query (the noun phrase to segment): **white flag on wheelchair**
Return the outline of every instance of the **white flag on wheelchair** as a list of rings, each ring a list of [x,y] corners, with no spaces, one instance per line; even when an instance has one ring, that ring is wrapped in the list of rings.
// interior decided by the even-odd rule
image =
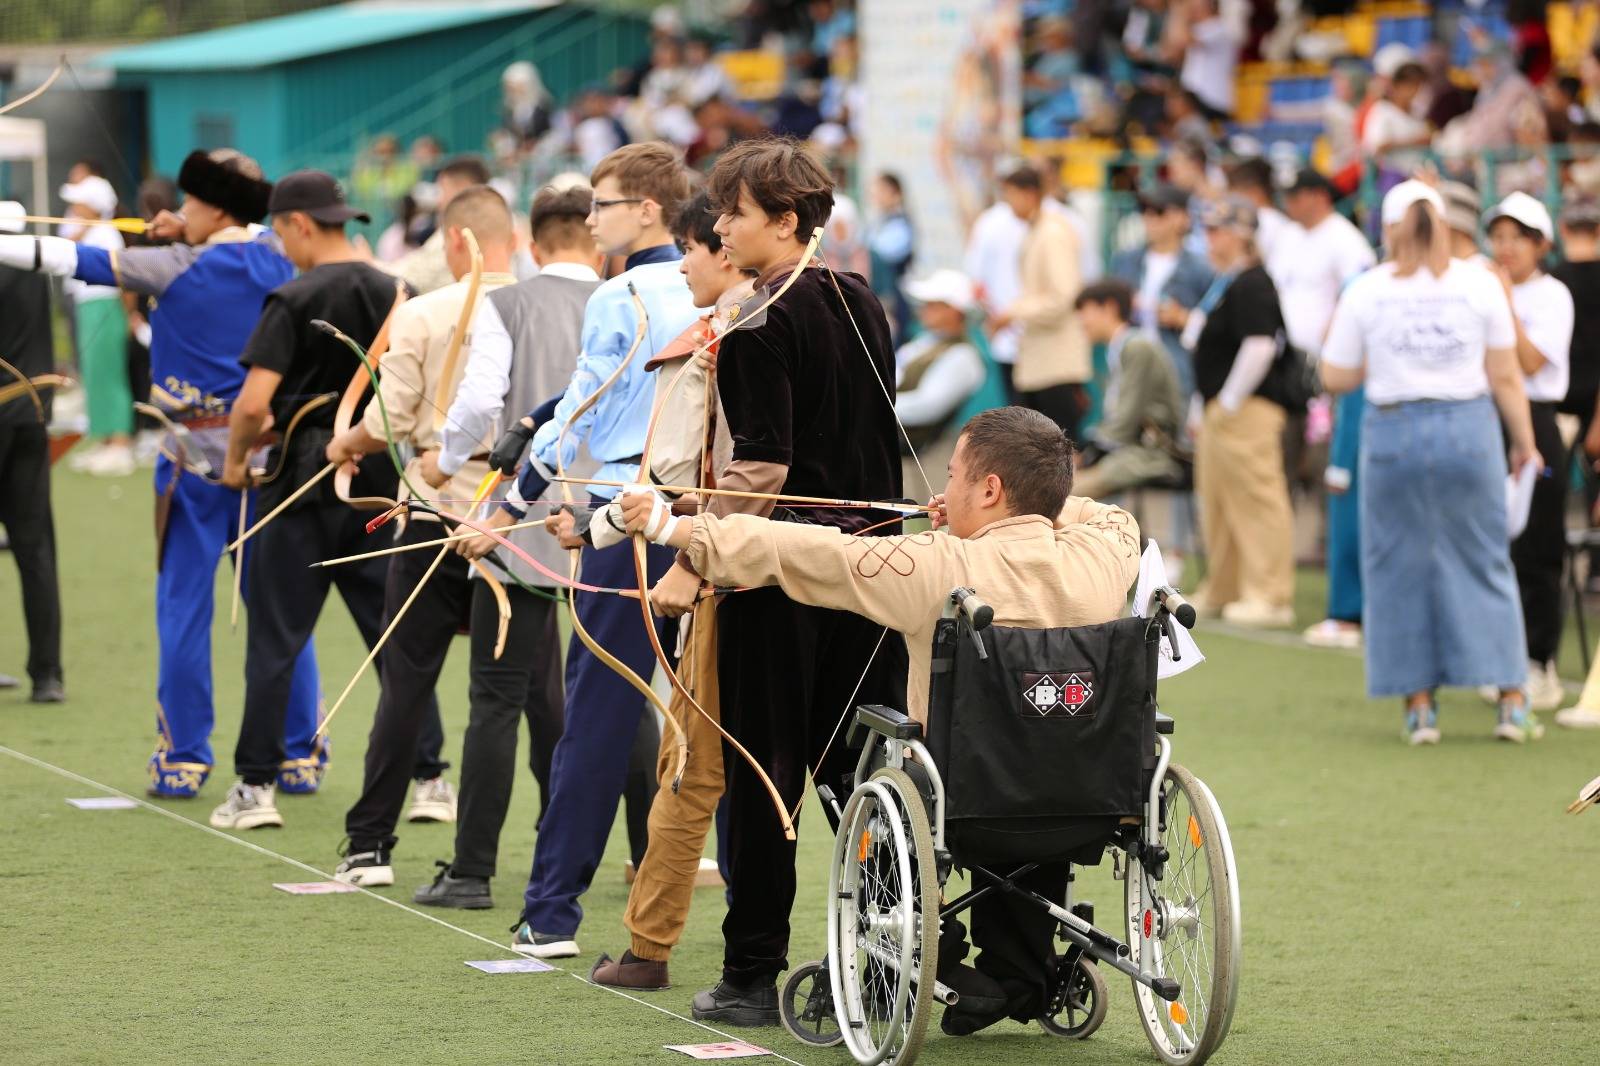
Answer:
[[[1174,620],[1172,624],[1176,637],[1178,657],[1174,657],[1172,644],[1163,636],[1158,643],[1158,680],[1178,675],[1203,662],[1205,658],[1188,629]],[[1133,603],[1133,615],[1147,618],[1151,612],[1151,597],[1155,589],[1168,583],[1166,566],[1157,542],[1152,539],[1148,543],[1141,559],[1140,570]]]

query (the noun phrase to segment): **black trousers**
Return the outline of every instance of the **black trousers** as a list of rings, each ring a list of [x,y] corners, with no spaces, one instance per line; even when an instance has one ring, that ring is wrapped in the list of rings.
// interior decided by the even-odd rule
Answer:
[[[976,901],[970,911],[972,943],[980,952],[974,963],[976,969],[997,981],[1007,994],[1005,1014],[1025,1021],[1039,1015],[1053,970],[1055,920],[1049,913],[1026,898],[996,890]],[[1050,862],[1015,880],[1016,884],[1059,904],[1065,898],[1068,864]],[[1008,872],[1002,867],[996,873]]]
[[[1080,423],[1085,407],[1085,398],[1083,386],[1078,384],[1063,384],[1039,390],[1019,392],[1018,403],[1041,413],[1055,421],[1074,444],[1078,444]]]
[[[250,606],[248,625],[244,716],[235,755],[236,772],[250,785],[272,784],[283,759],[284,723],[293,664],[314,629],[330,588],[337,588],[368,648],[376,642],[384,626],[384,588],[388,557],[328,568],[312,567],[310,563],[373,549],[374,541],[365,532],[366,516],[330,496],[287,510],[256,535],[257,563],[249,568]],[[443,730],[430,686],[415,776],[420,780],[436,776],[449,765],[442,761]]]
[[[1535,443],[1550,473],[1542,473],[1536,480],[1527,528],[1511,545],[1511,557],[1517,576],[1524,616],[1528,659],[1541,664],[1553,660],[1559,647],[1563,623],[1561,584],[1565,560],[1565,509],[1568,492],[1567,454],[1556,423],[1556,405],[1535,401],[1530,406]]]
[[[11,551],[19,571],[28,644],[27,672],[34,684],[62,678],[61,643],[61,613],[50,489],[49,443],[46,426],[36,424],[0,426],[0,522],[5,525]]]
[[[430,548],[390,556],[383,598],[383,624],[385,629],[415,590],[416,598],[395,628],[378,659],[381,694],[368,737],[362,793],[346,814],[346,831],[353,853],[395,846],[395,829],[404,805],[430,706],[438,713],[432,696],[453,638],[468,619],[471,595],[469,563],[451,549],[418,589],[440,552]],[[437,540],[444,532],[438,523],[412,521],[400,539],[401,544]]]
[[[486,585],[478,580],[472,589],[470,715],[463,743],[460,792],[453,869],[458,876],[494,877],[501,830],[509,808],[515,778],[519,720],[526,718],[530,734],[529,767],[539,785],[541,822],[548,797],[551,756],[563,730],[563,686],[558,624],[559,605],[514,586],[506,586],[512,610],[503,656],[496,661],[493,652],[498,630],[497,606]]]
[[[815,766],[842,716],[864,702],[904,708],[906,656],[903,638],[889,631],[853,699],[851,694],[883,631],[879,625],[856,615],[797,604],[773,587],[731,594],[719,605],[719,675],[722,723],[769,773],[787,809],[793,810],[806,792],[808,768]],[[777,812],[762,782],[742,756],[724,743],[724,756],[728,785],[728,863],[733,891],[723,928],[725,942],[724,979],[741,986],[769,983],[788,966],[789,917],[796,889],[795,842],[785,840]],[[847,722],[836,735],[816,779],[836,788],[853,769],[856,755],[846,745]]]

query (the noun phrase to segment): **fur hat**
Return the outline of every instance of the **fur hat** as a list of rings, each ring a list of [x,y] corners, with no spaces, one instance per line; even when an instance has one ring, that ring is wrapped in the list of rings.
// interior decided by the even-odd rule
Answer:
[[[190,153],[183,163],[178,176],[178,187],[186,194],[220,209],[242,223],[258,223],[267,217],[272,184],[237,172],[212,159],[206,151],[197,150]]]

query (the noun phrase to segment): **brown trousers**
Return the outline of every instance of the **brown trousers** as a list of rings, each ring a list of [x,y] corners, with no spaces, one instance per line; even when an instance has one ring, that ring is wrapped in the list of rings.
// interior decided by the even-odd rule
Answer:
[[[663,729],[658,765],[658,788],[648,818],[649,845],[630,891],[624,921],[632,935],[631,951],[641,959],[667,961],[687,921],[705,842],[725,786],[721,735],[674,690],[669,709],[688,735],[689,755],[678,793],[670,787],[676,761],[675,735],[670,726]],[[689,638],[680,665],[680,675],[701,706],[720,721],[717,663],[716,609],[714,600],[704,599],[695,606]]]
[[[1197,596],[1213,609],[1239,600],[1277,607],[1290,605],[1293,591],[1292,514],[1284,468],[1282,437],[1286,416],[1283,407],[1254,395],[1231,415],[1214,399],[1205,405],[1201,432],[1195,449],[1195,476],[1207,562],[1207,577]]]

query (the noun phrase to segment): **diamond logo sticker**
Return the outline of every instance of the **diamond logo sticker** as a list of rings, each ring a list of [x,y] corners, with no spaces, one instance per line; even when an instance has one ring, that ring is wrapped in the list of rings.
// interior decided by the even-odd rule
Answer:
[[[1066,673],[1024,673],[1023,678],[1023,701],[1027,710],[1041,717],[1092,717],[1093,712],[1084,713],[1093,698],[1094,688],[1091,672],[1085,671]]]

